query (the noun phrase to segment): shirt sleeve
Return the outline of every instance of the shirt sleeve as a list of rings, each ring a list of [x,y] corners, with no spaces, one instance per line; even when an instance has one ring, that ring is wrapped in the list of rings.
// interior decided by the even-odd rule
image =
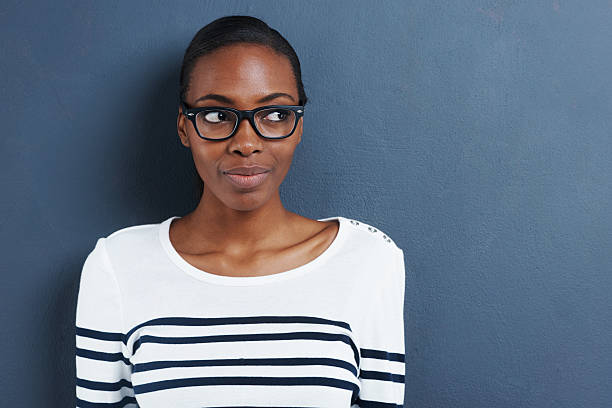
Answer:
[[[112,270],[105,248],[105,238],[99,238],[94,248],[88,255],[83,265],[81,273],[76,311],[75,327],[76,343],[75,355],[76,361],[76,406],[80,408],[101,407],[139,407],[135,399],[131,381],[131,364],[127,356],[127,349],[124,344],[122,308],[118,284]]]
[[[359,379],[360,389],[358,397],[351,407],[368,408],[402,408],[404,403],[405,383],[404,307],[405,285],[405,270],[403,249],[394,248],[395,268],[387,273],[375,274],[382,280],[370,296],[375,296],[369,304],[369,314],[367,318],[365,332],[360,335],[360,352],[361,358],[359,370]]]

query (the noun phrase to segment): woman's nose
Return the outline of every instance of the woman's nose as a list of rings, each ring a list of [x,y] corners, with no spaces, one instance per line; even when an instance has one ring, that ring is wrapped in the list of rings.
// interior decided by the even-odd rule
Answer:
[[[260,151],[262,148],[263,142],[247,118],[244,118],[238,125],[236,132],[232,138],[230,138],[230,150],[233,152],[238,151],[243,155],[248,155],[256,151]]]

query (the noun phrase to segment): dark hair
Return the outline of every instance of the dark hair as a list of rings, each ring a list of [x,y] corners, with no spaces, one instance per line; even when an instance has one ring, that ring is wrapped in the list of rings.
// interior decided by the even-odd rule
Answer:
[[[264,45],[287,57],[291,65],[297,85],[299,101],[299,105],[306,105],[307,99],[301,77],[300,62],[293,48],[285,38],[276,30],[270,27],[260,19],[249,16],[236,15],[218,18],[200,29],[194,36],[185,52],[180,75],[180,99],[184,100],[190,81],[190,75],[196,62],[199,58],[225,46],[238,43],[250,43]]]
[[[225,46],[240,43],[250,43],[264,45],[287,57],[291,65],[298,89],[298,104],[303,105],[307,104],[307,99],[301,77],[301,69],[298,57],[294,49],[284,37],[276,30],[270,27],[260,19],[250,16],[235,15],[218,18],[200,29],[192,39],[184,54],[180,75],[180,99],[184,101],[189,85],[191,72],[199,58]],[[197,200],[200,201],[204,186],[194,165]]]

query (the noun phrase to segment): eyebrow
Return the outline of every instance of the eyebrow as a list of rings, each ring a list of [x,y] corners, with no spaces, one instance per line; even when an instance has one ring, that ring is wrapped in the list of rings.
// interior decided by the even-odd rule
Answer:
[[[209,99],[218,101],[222,103],[233,104],[234,102],[232,99],[225,96],[218,94],[210,93],[197,99],[196,99],[195,103]],[[268,95],[256,101],[258,103],[262,103],[267,102],[279,97],[284,96],[290,98],[294,102],[296,102],[294,98],[290,95],[286,93],[281,92],[277,92]]]

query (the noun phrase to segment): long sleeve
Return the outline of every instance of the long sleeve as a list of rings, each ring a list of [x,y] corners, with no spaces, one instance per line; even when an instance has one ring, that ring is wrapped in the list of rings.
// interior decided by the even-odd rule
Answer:
[[[123,321],[121,299],[117,282],[112,270],[105,247],[105,238],[99,238],[94,248],[86,258],[81,273],[76,312],[75,330],[76,340],[76,406],[80,408],[101,407],[137,407],[131,382],[131,366],[123,340]]]
[[[360,353],[361,359],[359,374],[360,390],[357,400],[352,407],[369,408],[403,408],[405,389],[404,303],[405,287],[405,277],[404,256],[402,248],[395,247],[393,253],[396,258],[393,269],[376,275],[379,281],[377,285],[373,285],[367,318],[364,331],[361,335]]]

